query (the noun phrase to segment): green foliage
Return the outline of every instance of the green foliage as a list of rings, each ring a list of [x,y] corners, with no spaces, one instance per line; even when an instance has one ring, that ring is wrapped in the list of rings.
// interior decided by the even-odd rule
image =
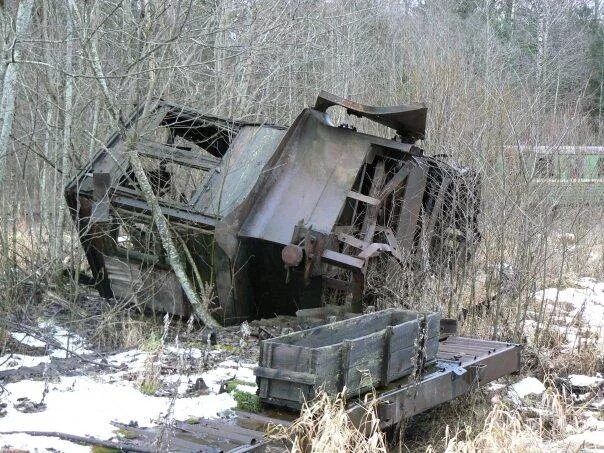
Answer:
[[[238,385],[248,385],[250,384],[243,381],[235,379],[234,380],[228,381],[226,386],[226,390],[229,394],[230,393],[236,389]]]
[[[250,385],[247,383],[236,379],[231,381],[227,382],[226,391],[232,395],[236,402],[238,409],[249,412],[258,412],[262,411],[262,407],[260,399],[257,395],[237,389],[238,385]]]
[[[143,394],[151,396],[155,395],[155,394],[159,389],[159,382],[156,380],[145,380],[140,383],[139,389]]]
[[[262,407],[260,399],[257,395],[235,389],[231,393],[237,404],[237,408],[240,410],[250,412],[262,412]]]
[[[125,439],[135,439],[139,437],[138,434],[125,428],[120,428],[117,432],[118,436]]]
[[[122,450],[115,448],[102,446],[98,446],[96,445],[91,447],[91,453],[118,453]]]
[[[141,349],[147,352],[155,352],[159,350],[162,346],[162,342],[161,335],[154,331],[152,331],[151,334],[145,341],[141,347]]]
[[[219,348],[231,353],[238,353],[240,350],[241,349],[237,346],[229,344],[218,344]]]

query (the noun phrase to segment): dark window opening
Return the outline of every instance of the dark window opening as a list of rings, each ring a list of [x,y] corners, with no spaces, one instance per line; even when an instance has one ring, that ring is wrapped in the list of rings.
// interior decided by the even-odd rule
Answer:
[[[598,158],[596,169],[597,167],[597,177],[600,178],[604,178],[604,156],[602,156]]]
[[[552,178],[555,176],[554,165],[554,159],[550,156],[541,156],[543,157],[538,157],[536,163],[535,168],[535,172],[537,177],[546,178]]]

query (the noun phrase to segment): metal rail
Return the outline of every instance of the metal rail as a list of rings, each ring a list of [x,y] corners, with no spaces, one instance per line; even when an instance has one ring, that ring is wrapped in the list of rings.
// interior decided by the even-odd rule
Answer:
[[[377,414],[381,421],[380,427],[384,429],[394,425],[405,419],[475,390],[489,382],[506,375],[520,371],[520,345],[509,343],[453,336],[440,343],[437,363],[426,373],[420,376],[405,378],[393,383],[386,389],[376,394]],[[352,421],[358,425],[362,424],[362,419],[365,412],[365,404],[358,402],[352,404],[348,412]]]

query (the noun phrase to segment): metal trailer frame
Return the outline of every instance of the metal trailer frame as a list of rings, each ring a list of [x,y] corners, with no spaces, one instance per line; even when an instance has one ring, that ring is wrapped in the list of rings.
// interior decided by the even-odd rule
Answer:
[[[380,428],[385,429],[397,425],[401,421],[475,390],[496,379],[520,371],[521,346],[517,344],[463,337],[452,336],[440,343],[436,366],[416,377],[405,378],[380,391],[375,400],[377,407],[377,414],[381,421]],[[357,424],[361,424],[365,404],[357,402],[352,404],[348,411],[350,418]]]

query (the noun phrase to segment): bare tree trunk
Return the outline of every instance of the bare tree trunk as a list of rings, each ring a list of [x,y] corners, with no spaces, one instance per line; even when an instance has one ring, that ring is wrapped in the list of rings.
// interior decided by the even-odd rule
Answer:
[[[31,20],[34,0],[22,0],[18,7],[11,61],[9,61],[5,71],[2,89],[2,98],[0,106],[0,118],[2,121],[2,127],[0,131],[0,186],[2,185],[4,177],[6,156],[8,152],[8,145],[13,123],[15,108],[15,103],[17,88],[16,84],[19,71],[19,66],[18,62],[21,54],[21,47],[20,42],[24,39]]]
[[[0,136],[0,188],[5,182],[7,167],[7,157],[9,149],[9,141],[12,131],[13,122],[15,113],[15,103],[17,91],[17,80],[19,73],[20,65],[16,62],[19,60],[21,52],[21,46],[20,42],[25,38],[31,20],[34,0],[23,0],[19,5],[17,13],[11,59],[8,62],[4,72],[2,88],[2,97],[0,103],[0,119],[1,123]],[[8,261],[8,238],[2,238],[3,233],[8,231],[8,220],[9,216],[3,213],[4,209],[5,197],[0,204],[0,244],[4,250],[5,254],[3,258]],[[9,54],[11,50],[9,47]]]
[[[71,138],[71,131],[73,116],[73,79],[72,75],[73,71],[74,48],[73,44],[75,29],[73,18],[71,12],[68,7],[67,21],[68,35],[66,48],[65,69],[66,74],[65,89],[64,118],[61,161],[61,188],[66,186],[69,176],[70,159],[69,161]],[[55,245],[53,249],[55,256],[52,257],[54,264],[58,263],[61,259],[63,246],[63,227],[65,218],[66,204],[65,197],[60,197],[57,215],[57,227]]]

